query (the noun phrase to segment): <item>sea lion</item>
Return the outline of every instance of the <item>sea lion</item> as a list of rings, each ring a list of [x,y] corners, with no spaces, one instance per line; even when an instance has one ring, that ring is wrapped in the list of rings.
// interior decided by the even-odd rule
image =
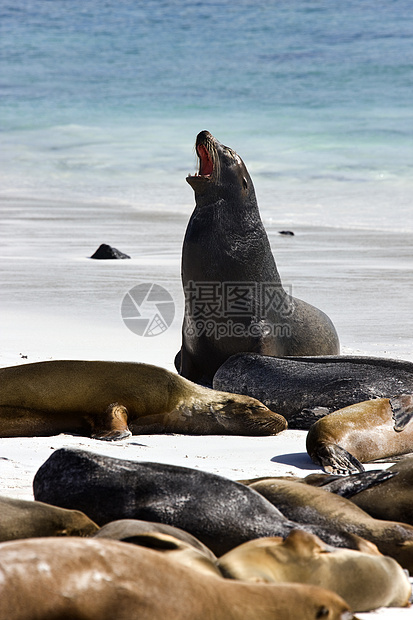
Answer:
[[[336,474],[346,474],[364,470],[362,464],[380,459],[411,453],[413,449],[413,394],[406,394],[395,397],[370,400],[355,404],[336,411],[321,419],[312,425],[307,435],[306,445],[308,453],[314,463],[321,465],[326,472]]]
[[[80,511],[60,508],[36,501],[30,501],[0,496],[0,542],[17,539],[36,537],[57,536],[90,536],[99,530],[98,526],[88,517]]]
[[[274,583],[296,582],[322,586],[341,596],[355,612],[369,611],[381,607],[407,607],[413,590],[405,572],[395,560],[381,554],[376,550],[369,553],[345,549],[335,549],[327,546],[317,537],[301,530],[293,530],[284,541],[280,538],[262,538],[250,541],[233,549],[219,559],[218,565],[225,577],[246,581]]]
[[[303,478],[294,475],[277,477],[268,476],[242,480],[237,481],[250,487],[254,483],[271,479],[274,480],[288,480],[307,484],[318,487],[346,498],[349,498],[362,491],[382,483],[383,481],[394,477],[397,473],[386,470],[371,470],[369,471],[359,472],[347,476],[331,475],[323,473],[316,473],[310,474]]]
[[[334,546],[359,548],[360,540],[357,536],[326,526],[307,524],[303,526],[284,517],[279,510],[258,493],[243,485],[221,476],[200,470],[159,463],[129,461],[105,456],[78,449],[61,448],[55,451],[36,472],[33,483],[34,495],[37,500],[63,507],[82,510],[100,526],[119,519],[143,519],[167,524],[185,530],[197,538],[218,556],[248,540],[263,536],[285,536],[293,529],[298,527],[318,534],[321,539]]]
[[[325,527],[335,528],[338,534],[343,531],[355,534],[370,542],[374,543],[382,554],[392,557],[411,573],[413,572],[413,527],[405,523],[375,519],[354,504],[349,500],[320,488],[298,482],[278,479],[268,479],[252,484],[248,487],[258,492],[281,511],[286,517],[303,525],[309,523]]]
[[[398,521],[409,524],[413,526],[413,456],[411,455],[405,457],[388,469],[387,472],[394,476],[376,487],[358,492],[349,497],[351,501],[373,517],[379,519]]]
[[[217,558],[209,549],[194,537],[181,529],[163,524],[130,519],[124,519],[105,524],[93,537],[98,538],[117,540],[153,549],[166,554],[172,559],[180,564],[187,566],[204,574],[213,574],[222,576],[217,564]]]
[[[201,131],[196,138],[196,150],[199,161],[199,172],[194,176],[189,175],[186,180],[195,191],[196,206],[188,224],[182,248],[182,281],[186,301],[182,332],[182,347],[176,361],[181,375],[195,382],[211,385],[214,373],[226,359],[235,353],[248,351],[277,356],[300,355],[334,355],[339,353],[339,342],[336,330],[328,316],[317,308],[288,294],[283,288],[267,235],[261,220],[252,181],[244,163],[235,151],[223,145],[207,131]]]
[[[131,434],[154,433],[169,433],[260,435],[276,434],[287,427],[285,419],[251,398],[214,391],[195,384],[163,368],[146,364],[122,362],[61,360],[33,363],[0,369],[0,437],[51,435],[67,432],[83,434],[91,433],[93,438],[104,440],[123,439]]]
[[[213,388],[248,395],[257,399],[286,418],[290,428],[307,429],[318,419],[333,411],[363,401],[375,398],[389,398],[397,394],[413,393],[413,363],[408,361],[371,357],[336,356],[291,358],[277,358],[248,353],[231,356],[216,372],[213,382]]]
[[[99,538],[107,538],[127,542],[134,543],[136,538],[142,535],[149,534],[162,534],[170,536],[183,542],[208,555],[211,559],[216,560],[215,556],[210,549],[195,537],[182,529],[161,523],[134,519],[122,519],[107,523],[96,531],[93,536]]]
[[[51,538],[2,543],[0,547],[0,620],[96,620],[130,620],[135,617],[141,620],[204,620],[208,618],[218,620],[290,620],[293,616],[305,620],[350,620],[354,617],[344,600],[334,593],[319,587],[300,584],[252,584],[229,580],[216,576],[199,574],[184,566],[179,565],[158,552],[116,541],[99,539],[61,539]]]

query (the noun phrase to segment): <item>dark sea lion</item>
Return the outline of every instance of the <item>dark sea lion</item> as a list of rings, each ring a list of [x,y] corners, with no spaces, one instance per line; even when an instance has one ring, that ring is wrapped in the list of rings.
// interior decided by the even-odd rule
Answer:
[[[219,559],[218,565],[225,577],[253,582],[281,583],[290,582],[321,585],[342,597],[355,612],[369,611],[381,607],[403,607],[408,606],[412,591],[411,585],[405,572],[395,560],[381,554],[377,550],[369,553],[345,549],[334,549],[325,545],[318,537],[301,530],[293,530],[284,541],[280,538],[262,538],[247,542],[230,551]]]
[[[313,424],[307,435],[307,451],[314,463],[321,465],[326,472],[336,474],[346,474],[364,470],[362,464],[380,459],[411,453],[413,449],[413,395],[405,394],[391,398],[383,398],[366,401],[349,406],[332,413]]]
[[[51,435],[67,432],[86,434],[92,433],[93,438],[105,440],[123,439],[131,434],[154,433],[169,433],[259,435],[273,435],[286,428],[285,419],[252,398],[215,391],[195,384],[163,368],[146,364],[122,362],[64,360],[33,363],[0,369],[0,437]]]
[[[80,511],[63,509],[40,502],[23,500],[0,496],[0,542],[17,539],[36,537],[57,536],[90,536],[99,530],[98,526],[88,517]]]
[[[407,361],[370,357],[337,356],[290,358],[277,358],[249,353],[235,355],[227,360],[216,373],[213,382],[213,388],[253,396],[285,417],[290,428],[307,429],[318,419],[333,411],[363,401],[375,398],[389,398],[397,394],[413,393],[413,363]]]
[[[287,517],[301,524],[317,524],[322,527],[330,526],[335,528],[338,533],[342,531],[355,534],[370,542],[374,543],[382,554],[392,557],[411,573],[413,572],[413,527],[407,524],[391,521],[387,521],[373,518],[349,500],[320,488],[298,482],[278,479],[268,479],[253,484],[248,487],[260,493]]]
[[[389,468],[387,472],[394,476],[376,487],[358,492],[349,498],[351,501],[373,517],[379,519],[399,521],[413,525],[413,455],[408,455]]]
[[[195,382],[211,385],[214,373],[226,359],[236,353],[248,351],[277,356],[300,355],[334,355],[339,353],[339,343],[336,331],[330,319],[322,311],[307,303],[291,296],[284,290],[258,209],[253,183],[242,159],[231,149],[221,144],[207,131],[202,131],[196,138],[196,150],[199,160],[199,173],[186,179],[195,192],[196,206],[187,227],[182,250],[182,280],[186,301],[182,333],[182,349],[177,361],[180,374]]]
[[[264,536],[285,536],[294,528],[302,528],[317,534],[327,543],[336,546],[359,548],[360,540],[357,536],[326,526],[308,524],[302,526],[284,517],[279,510],[258,493],[248,487],[218,475],[199,470],[160,463],[140,462],[113,458],[78,449],[61,448],[53,453],[38,470],[33,481],[34,496],[37,500],[63,507],[82,510],[100,526],[119,519],[140,519],[164,523],[185,530],[197,538],[218,556],[238,545],[251,539]]]
[[[51,538],[2,543],[0,547],[0,620],[122,620],[163,620],[167,619],[180,620],[290,620],[293,616],[302,620],[351,620],[353,616],[347,603],[334,593],[319,587],[300,584],[252,584],[229,580],[216,576],[204,575],[176,563],[158,552],[116,541],[97,539],[61,539]]]

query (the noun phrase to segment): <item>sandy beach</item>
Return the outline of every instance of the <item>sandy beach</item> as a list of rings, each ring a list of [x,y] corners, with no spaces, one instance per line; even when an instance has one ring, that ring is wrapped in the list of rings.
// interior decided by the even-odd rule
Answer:
[[[173,370],[174,357],[179,348],[183,305],[180,278],[180,255],[182,240],[191,205],[185,211],[166,214],[140,212],[130,207],[92,204],[74,205],[67,203],[19,200],[8,197],[1,202],[3,225],[0,235],[2,259],[0,264],[1,296],[1,332],[0,365],[4,366],[53,359],[102,359],[147,362]],[[279,223],[267,219],[265,223],[284,284],[297,296],[317,305],[331,316],[340,334],[343,353],[389,357],[413,361],[412,314],[413,292],[411,284],[413,261],[408,234],[295,226],[295,237],[278,236]],[[147,435],[135,436],[117,443],[108,443],[72,435],[0,440],[0,467],[3,495],[32,500],[32,479],[38,468],[54,450],[63,446],[74,446],[125,459],[155,461],[197,468],[237,479],[271,475],[304,475],[319,470],[310,460],[305,449],[305,431],[288,430],[275,437],[254,438],[221,436]],[[121,308],[123,297],[133,286],[145,282],[156,283],[168,289],[175,303],[175,317],[169,329],[158,336],[144,338],[133,333],[122,323]],[[88,258],[101,243],[108,243],[131,255],[131,260],[97,261]],[[397,609],[357,615],[361,618],[412,618],[413,611]],[[378,465],[367,465],[368,470]]]

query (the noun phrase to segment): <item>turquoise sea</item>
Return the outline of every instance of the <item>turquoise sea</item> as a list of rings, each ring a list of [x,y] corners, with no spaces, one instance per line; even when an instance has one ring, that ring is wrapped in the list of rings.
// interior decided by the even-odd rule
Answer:
[[[0,7],[1,64],[0,105],[1,140],[0,163],[1,195],[115,203],[160,210],[188,212],[194,198],[184,176],[195,170],[194,140],[199,130],[208,129],[221,141],[235,149],[246,162],[255,184],[262,214],[279,222],[413,231],[412,182],[413,152],[413,25],[410,0],[350,0],[345,2],[305,0],[220,0],[199,2],[180,0],[2,0]]]

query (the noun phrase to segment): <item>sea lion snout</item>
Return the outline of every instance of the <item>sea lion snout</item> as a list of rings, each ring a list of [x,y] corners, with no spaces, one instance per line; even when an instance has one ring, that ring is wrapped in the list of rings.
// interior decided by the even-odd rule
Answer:
[[[238,432],[241,432],[241,423],[245,428],[245,434],[260,435],[275,435],[282,431],[287,429],[288,424],[285,418],[279,414],[270,410],[258,400],[234,394],[224,399],[216,408],[217,418],[226,428],[230,428],[236,424]]]

